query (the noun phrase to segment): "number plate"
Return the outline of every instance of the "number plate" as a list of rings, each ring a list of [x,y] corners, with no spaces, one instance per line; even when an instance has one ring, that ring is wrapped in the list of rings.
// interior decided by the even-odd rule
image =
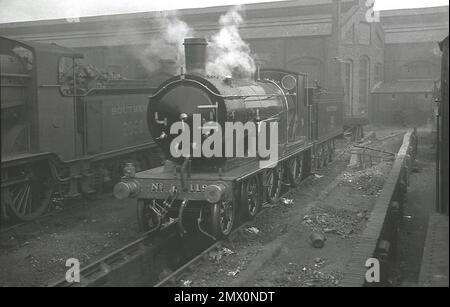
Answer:
[[[185,183],[185,188],[183,191],[181,187],[181,182],[178,180],[145,180],[140,179],[141,189],[139,198],[162,199],[166,198],[175,191],[178,192],[178,197],[179,199],[183,198],[195,200],[204,200],[204,193],[205,189],[208,185],[208,183],[197,181],[193,182],[189,181]]]

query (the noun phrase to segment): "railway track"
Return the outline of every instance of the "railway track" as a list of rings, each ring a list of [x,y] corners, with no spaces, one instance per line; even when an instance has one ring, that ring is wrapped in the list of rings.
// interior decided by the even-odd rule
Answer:
[[[159,287],[170,286],[175,283],[175,282],[179,276],[183,275],[184,272],[188,270],[198,262],[205,258],[208,253],[216,248],[220,247],[224,242],[223,240],[215,242],[205,249],[183,265],[167,276],[155,284],[154,287]],[[333,166],[337,162],[341,156],[347,152],[352,148],[354,144],[350,142],[340,153],[336,155],[331,163],[329,163],[327,167]],[[304,179],[296,188],[290,188],[281,195],[280,199],[289,197],[295,189],[299,188],[307,182],[313,177],[309,176],[309,177]],[[239,231],[253,222],[251,221],[247,221],[235,229],[231,234],[231,235]],[[267,202],[262,208],[262,209],[257,215],[257,217],[261,215],[268,210],[270,210],[271,206],[267,206]],[[314,176],[314,173],[310,174]]]
[[[203,260],[209,253],[215,249],[220,247],[225,241],[218,241],[207,248],[186,263],[154,285],[154,287],[176,286],[178,281],[180,280],[185,272],[191,271],[191,268],[196,266],[195,265],[199,262]],[[352,142],[342,150],[342,152],[335,156],[333,161],[328,166],[332,166],[338,161],[341,156],[352,149],[356,145]],[[380,139],[375,140],[375,142],[381,142],[391,138],[400,136],[406,132],[401,132],[395,134],[384,137]],[[238,231],[246,226],[252,222],[250,221],[243,224],[237,228],[234,232]],[[289,189],[282,197],[289,197],[289,195],[293,189]],[[270,208],[268,206],[259,212],[258,216]],[[306,183],[307,180],[304,180],[299,187]]]
[[[224,243],[223,240],[210,243],[210,238],[203,236],[204,240],[201,245],[201,247],[197,247],[200,251],[189,257],[184,264],[182,264],[166,277],[154,278],[168,267],[158,267],[153,261],[160,255],[165,255],[171,252],[170,250],[178,240],[186,239],[178,236],[176,224],[173,223],[156,232],[149,232],[145,233],[138,239],[124,246],[83,268],[80,272],[80,283],[70,283],[65,278],[50,284],[50,287],[71,287],[104,286],[115,285],[117,280],[121,280],[120,285],[136,285],[126,282],[122,276],[126,272],[135,270],[133,262],[139,263],[139,267],[143,264],[146,274],[141,271],[138,284],[142,285],[160,287],[167,284],[181,274],[188,268],[199,260],[203,258],[205,254]],[[242,224],[233,230],[232,234],[240,230],[249,225],[251,220]],[[271,207],[265,206],[258,214],[258,216],[267,211]],[[288,190],[281,197],[288,197],[292,190]],[[167,262],[165,266],[170,266]]]
[[[176,224],[171,224],[160,231],[151,233],[145,233],[142,237],[107,255],[95,262],[83,268],[80,272],[80,283],[71,283],[63,279],[49,285],[53,287],[115,286],[118,282],[121,285],[138,286],[136,285],[146,286],[163,287],[171,284],[188,269],[202,259],[212,250],[220,246],[224,241],[219,241],[211,242],[211,239],[199,233],[204,240],[200,246],[194,237],[191,242],[197,242],[196,251],[191,253],[174,266],[167,263],[162,263],[158,256],[167,256],[164,258],[171,258],[176,257],[180,250],[170,251],[173,246],[180,246],[180,242],[176,242],[181,239],[178,234]],[[333,166],[340,157],[352,148],[353,142],[346,146],[334,157],[333,162],[329,163],[327,167]],[[295,190],[292,188],[288,188],[286,184],[280,199],[288,197]],[[231,235],[241,230],[252,222],[248,221],[243,223],[234,229]],[[258,214],[258,217],[272,207],[266,203]],[[297,188],[310,181],[313,176],[309,176],[300,183]],[[166,274],[162,274],[168,267],[172,273]]]
[[[224,242],[224,240],[219,240],[205,249],[179,268],[169,275],[164,278],[154,285],[154,287],[163,287],[172,283],[187,270],[192,266],[205,257],[208,253],[216,248],[220,247]],[[251,220],[242,224],[233,231],[231,235],[239,231],[250,224],[251,224]],[[262,208],[262,209],[257,215],[257,217],[271,208],[266,206]],[[293,191],[289,190],[281,196],[283,198],[288,196]]]
[[[138,239],[122,247],[94,262],[83,268],[80,272],[80,283],[70,283],[64,278],[49,285],[50,287],[97,286],[102,286],[109,285],[114,278],[121,274],[120,270],[126,269],[127,264],[129,264],[146,256],[151,255],[155,255],[165,247],[171,244],[177,235],[173,224],[163,228],[158,232],[158,236],[151,232],[145,233]],[[152,282],[150,274],[148,282]]]
[[[184,270],[188,268],[207,253],[224,242],[213,242],[204,235],[199,235],[203,242],[201,246],[197,246],[194,252],[183,256],[182,262],[177,259],[170,263],[161,263],[159,257],[164,258],[177,258],[180,250],[170,251],[171,246],[180,246],[181,241],[178,235],[176,224],[171,224],[160,232],[154,233],[144,233],[141,237],[130,243],[112,252],[98,260],[82,268],[80,273],[81,277],[80,283],[70,283],[65,280],[64,276],[60,275],[61,279],[56,282],[53,278],[51,283],[46,283],[47,285],[56,287],[89,286],[102,286],[115,285],[118,280],[121,285],[134,285],[138,284],[148,286],[156,285],[163,286],[183,273]],[[327,166],[330,167],[338,160],[340,156],[352,149],[353,143],[347,143],[337,152],[333,162]],[[56,213],[50,213],[38,219],[38,223],[45,223],[46,219],[50,219],[54,217]],[[170,275],[160,273],[165,268],[170,269]],[[24,224],[22,223],[3,230],[4,232]],[[249,223],[244,223],[234,231],[239,231]],[[282,197],[286,197],[292,190],[287,190]],[[309,180],[307,177],[300,185],[301,186]],[[266,205],[260,213],[261,214],[267,210]],[[74,210],[79,206],[74,206],[68,210]],[[129,278],[133,275],[140,276],[135,278]],[[79,205],[80,201],[75,204]],[[199,239],[198,235],[195,239]]]

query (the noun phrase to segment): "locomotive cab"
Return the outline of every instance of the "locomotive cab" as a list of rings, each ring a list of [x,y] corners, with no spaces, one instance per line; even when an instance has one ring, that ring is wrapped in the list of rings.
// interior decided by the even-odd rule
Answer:
[[[27,109],[30,100],[32,96],[31,93],[32,82],[34,74],[33,54],[32,50],[21,45],[5,44],[1,43],[0,48],[1,88],[1,151],[2,155],[18,153],[24,153],[30,150],[29,138],[30,128],[30,122],[29,118],[31,115]]]
[[[70,60],[67,64],[73,66],[75,60],[83,56],[71,49],[52,44],[44,44],[33,42],[23,42],[1,37],[0,42],[2,89],[2,119],[6,119],[4,126],[2,121],[2,153],[14,154],[20,152],[36,153],[53,151],[53,146],[55,139],[59,141],[62,150],[61,155],[63,159],[70,159],[75,157],[76,145],[72,137],[75,133],[75,120],[73,98],[62,96],[59,90],[61,86],[58,82],[58,67],[63,59]],[[16,119],[16,123],[11,123],[11,119]],[[52,66],[55,69],[47,69]]]
[[[84,56],[72,49],[53,44],[19,41],[0,36],[1,110],[1,135],[2,169],[0,219],[23,221],[33,220],[49,210],[57,193],[59,199],[80,197],[101,191],[105,184],[120,180],[122,164],[132,161],[145,169],[159,163],[159,153],[146,128],[145,119],[147,98],[156,88],[150,85],[151,80],[106,80],[107,84],[103,88],[87,89],[83,73],[85,67],[78,62]]]
[[[55,183],[52,177],[50,159],[55,157],[55,143],[59,148],[59,156],[63,159],[73,159],[76,155],[76,148],[74,110],[73,99],[68,97],[62,97],[59,91],[57,68],[59,61],[62,57],[67,57],[73,60],[82,56],[70,49],[51,44],[44,44],[32,42],[24,42],[0,37],[1,99],[2,179],[2,212],[6,212],[9,217],[22,221],[32,220],[45,212],[52,200]]]

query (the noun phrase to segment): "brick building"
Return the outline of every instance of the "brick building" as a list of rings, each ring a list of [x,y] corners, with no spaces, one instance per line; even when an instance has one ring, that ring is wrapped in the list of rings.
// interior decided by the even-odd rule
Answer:
[[[395,10],[382,12],[381,19],[385,35],[384,82],[374,87],[371,114],[372,120],[378,122],[402,122],[406,125],[419,124],[425,124],[432,120],[433,96],[433,91],[440,78],[440,69],[441,53],[438,45],[448,34],[448,19],[449,13],[448,6],[442,7],[419,9]]]
[[[297,0],[268,3],[249,4],[245,6],[245,23],[240,26],[240,35],[249,43],[258,65],[289,69],[308,73],[311,80],[318,80],[323,87],[342,86],[345,90],[345,112],[348,117],[368,117],[378,121],[383,117],[380,110],[385,107],[380,101],[387,99],[383,93],[402,76],[397,73],[415,74],[413,70],[422,71],[423,63],[429,61],[431,45],[444,37],[443,32],[448,31],[448,7],[426,10],[423,18],[422,10],[413,12],[408,10],[385,12],[381,15],[381,22],[368,22],[366,16],[368,9],[364,0]],[[86,61],[102,68],[117,72],[128,78],[137,78],[160,75],[164,72],[175,73],[178,69],[169,62],[154,70],[145,69],[135,50],[143,50],[164,30],[160,25],[161,12],[140,13],[53,20],[0,24],[0,35],[18,39],[51,42],[78,49],[85,54]],[[196,36],[209,36],[219,30],[218,18],[229,10],[229,6],[178,10],[178,17],[194,29]],[[408,46],[411,42],[407,37],[416,31],[421,32],[423,38],[416,42],[420,48]],[[413,65],[411,69],[400,70],[406,65]],[[371,104],[371,97],[376,99],[375,104]],[[427,31],[420,30],[426,25]]]

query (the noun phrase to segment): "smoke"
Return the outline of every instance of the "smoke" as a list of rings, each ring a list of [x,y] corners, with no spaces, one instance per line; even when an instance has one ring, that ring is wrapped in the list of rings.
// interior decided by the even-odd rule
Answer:
[[[225,76],[229,75],[239,77],[249,77],[255,72],[256,68],[255,63],[252,57],[249,45],[243,41],[239,33],[239,27],[243,22],[244,20],[241,14],[242,10],[243,9],[239,6],[234,7],[224,15],[222,15],[219,21],[221,27],[220,31],[212,36],[209,41],[208,50],[208,61],[206,67],[206,72],[208,75]]]
[[[133,48],[132,51],[133,55],[137,58],[147,71],[151,73],[160,68],[162,61],[173,62],[175,68],[184,65],[184,50],[183,46],[184,38],[193,36],[194,32],[186,23],[178,18],[175,13],[171,12],[167,13],[163,12],[161,17],[158,21],[158,26],[164,30],[156,37],[152,38],[146,46],[142,48]],[[148,40],[148,38],[142,38],[142,42]]]
[[[220,17],[219,23],[221,27],[219,31],[208,38],[208,57],[206,65],[206,74],[223,77],[228,76],[243,78],[249,77],[256,71],[256,66],[249,46],[241,37],[239,31],[239,27],[244,21],[242,14],[243,10],[241,6],[236,6]],[[186,23],[178,18],[176,12],[162,12],[161,18],[158,19],[156,26],[163,30],[157,37],[152,37],[150,42],[147,37],[138,38],[144,42],[148,41],[145,47],[133,48],[132,55],[139,60],[141,64],[150,75],[160,68],[163,62],[172,62],[173,73],[175,74],[178,67],[185,66],[184,47],[183,43],[185,38],[194,36],[194,30]]]

